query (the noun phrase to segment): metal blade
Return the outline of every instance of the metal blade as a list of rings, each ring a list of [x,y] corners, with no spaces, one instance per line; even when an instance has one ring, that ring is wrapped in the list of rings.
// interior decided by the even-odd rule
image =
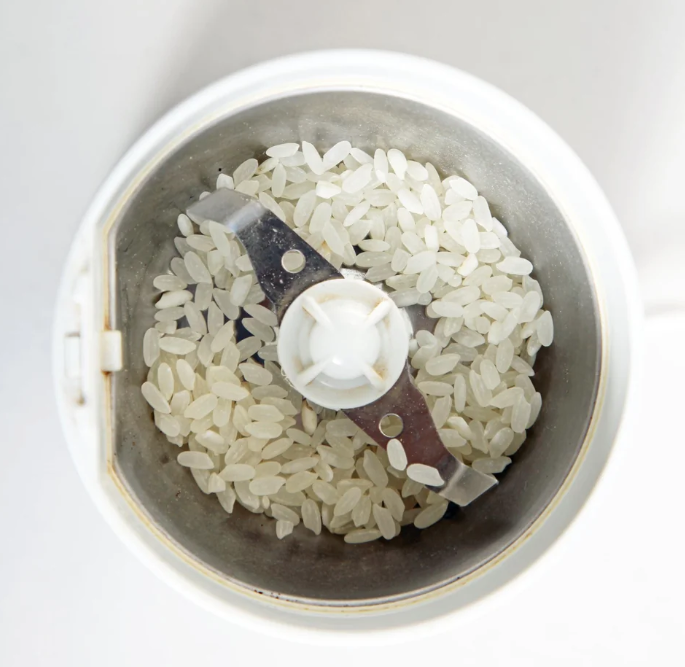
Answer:
[[[208,219],[225,225],[236,234],[248,253],[258,281],[266,296],[273,304],[279,321],[293,300],[306,289],[322,281],[342,277],[339,271],[310,246],[274,214],[255,199],[223,187],[188,208],[188,215],[198,223]],[[305,266],[297,273],[287,271],[283,266],[283,256],[289,251],[296,251],[302,254]]]
[[[190,207],[187,214],[198,224],[208,219],[225,225],[236,234],[250,257],[258,281],[267,298],[273,303],[279,321],[296,297],[309,287],[325,280],[343,277],[341,273],[260,202],[252,197],[224,188],[216,191]],[[437,468],[446,484],[430,489],[461,506],[465,506],[497,483],[495,477],[474,470],[454,457],[445,447],[436,428],[424,397],[414,385],[408,367],[390,390],[378,400],[361,407],[345,410],[346,415],[381,446],[386,447],[390,439],[379,430],[380,421],[386,414],[396,414],[403,420],[403,430],[400,438],[410,463],[423,463]],[[302,253],[304,265],[300,272],[294,273],[287,271],[282,264],[284,254],[292,249]]]

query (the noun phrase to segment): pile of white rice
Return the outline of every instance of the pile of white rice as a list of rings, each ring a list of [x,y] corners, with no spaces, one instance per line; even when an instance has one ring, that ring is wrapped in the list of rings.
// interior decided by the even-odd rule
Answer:
[[[459,176],[441,177],[432,165],[408,160],[400,150],[377,150],[373,157],[343,140],[321,156],[313,145],[290,143],[271,147],[264,162],[249,158],[230,175],[220,174],[216,188],[231,188],[256,197],[334,265],[362,270],[367,280],[384,288],[400,307],[421,303],[435,323],[434,331],[416,331],[410,343],[410,364],[445,445],[458,458],[482,472],[500,473],[508,466],[540,412],[541,398],[531,380],[537,350],[552,343],[553,325],[538,282],[529,276],[534,266],[520,254],[473,185]],[[277,537],[284,538],[299,524],[319,535],[322,526],[353,544],[397,536],[404,525],[426,528],[442,518],[449,503],[419,482],[428,471],[407,469],[400,435],[385,452],[343,414],[308,404],[283,378],[276,354],[277,321],[259,288],[244,248],[225,227],[209,221],[197,226],[185,213],[177,217],[181,236],[174,240],[180,256],[171,260],[170,273],[156,277],[153,284],[160,292],[154,326],[144,335],[143,354],[150,371],[141,391],[153,410],[156,426],[180,449],[178,464],[188,467],[203,492],[216,495],[225,511],[232,514],[236,500],[248,510],[274,518]],[[246,335],[236,340],[236,321],[240,319]]]

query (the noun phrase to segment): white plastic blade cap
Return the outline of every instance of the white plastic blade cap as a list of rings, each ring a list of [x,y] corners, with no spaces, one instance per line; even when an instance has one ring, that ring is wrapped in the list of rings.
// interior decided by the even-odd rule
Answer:
[[[278,357],[287,378],[301,394],[319,405],[333,409],[344,409],[363,406],[382,396],[397,381],[407,362],[409,335],[400,310],[382,290],[364,281],[344,279],[322,281],[299,295],[285,313],[281,324],[278,342]]]

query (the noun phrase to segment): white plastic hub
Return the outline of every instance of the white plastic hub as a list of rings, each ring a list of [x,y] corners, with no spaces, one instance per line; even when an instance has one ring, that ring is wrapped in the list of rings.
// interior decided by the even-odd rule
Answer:
[[[278,341],[278,356],[285,375],[297,391],[315,403],[331,409],[344,409],[358,407],[372,402],[387,392],[398,379],[407,362],[409,339],[409,332],[401,312],[384,291],[364,281],[352,279],[335,279],[319,283],[305,290],[286,311],[281,324]]]

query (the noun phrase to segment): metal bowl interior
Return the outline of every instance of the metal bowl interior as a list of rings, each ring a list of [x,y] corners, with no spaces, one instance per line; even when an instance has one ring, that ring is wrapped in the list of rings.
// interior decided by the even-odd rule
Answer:
[[[520,538],[555,497],[579,454],[595,407],[600,373],[601,322],[592,277],[571,224],[542,184],[519,160],[480,129],[456,116],[425,103],[373,92],[339,90],[313,92],[263,101],[206,123],[148,172],[120,210],[107,238],[111,269],[109,283],[111,325],[124,333],[124,369],[112,376],[113,472],[150,521],[187,555],[222,578],[252,591],[311,605],[360,607],[418,596],[459,579],[483,566]],[[364,149],[399,147],[415,160],[430,160],[443,174],[460,173],[474,183],[509,230],[511,238],[532,262],[555,320],[555,345],[539,353],[534,381],[544,397],[542,414],[497,487],[468,507],[448,513],[448,517],[426,531],[406,527],[395,541],[346,546],[341,538],[325,533],[317,538],[300,526],[289,539],[277,541],[272,520],[239,508],[229,517],[214,498],[201,493],[189,472],[174,461],[178,452],[155,428],[139,388],[147,372],[142,359],[142,335],[153,320],[155,294],[151,279],[167,269],[175,251],[176,217],[201,191],[213,188],[218,173],[231,171],[247,157],[263,158],[265,147],[282,142],[308,140],[324,150],[343,138]]]

